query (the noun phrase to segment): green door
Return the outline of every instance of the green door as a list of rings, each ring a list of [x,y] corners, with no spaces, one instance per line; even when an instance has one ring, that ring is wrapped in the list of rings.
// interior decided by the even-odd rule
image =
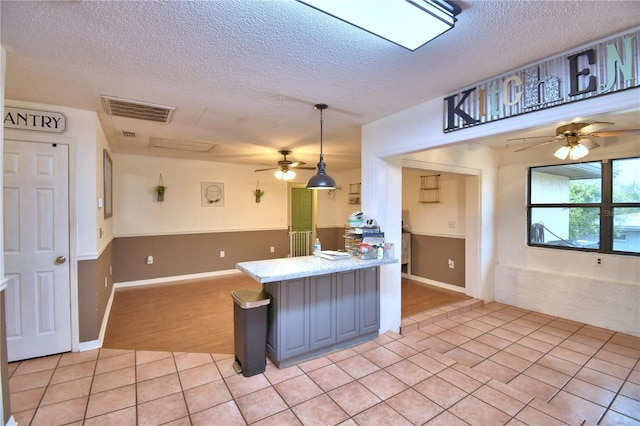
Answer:
[[[311,254],[313,244],[312,237],[313,236],[312,191],[305,188],[291,188],[291,219],[290,242],[290,256],[294,257],[299,256],[305,256]]]
[[[312,191],[305,188],[291,188],[291,231],[310,231],[313,229],[312,216]]]

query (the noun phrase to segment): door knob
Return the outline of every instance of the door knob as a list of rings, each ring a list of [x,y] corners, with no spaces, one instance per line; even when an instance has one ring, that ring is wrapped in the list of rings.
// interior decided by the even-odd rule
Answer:
[[[58,256],[55,260],[55,263],[59,265],[65,263],[66,261],[66,257],[62,256]]]

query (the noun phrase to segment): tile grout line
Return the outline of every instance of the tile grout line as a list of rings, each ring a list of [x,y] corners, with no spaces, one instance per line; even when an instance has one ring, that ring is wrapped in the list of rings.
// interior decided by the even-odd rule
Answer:
[[[616,392],[616,393],[609,403],[605,410],[598,419],[595,425],[599,425],[601,421],[602,421],[604,417],[610,410],[614,402],[620,394],[620,392],[624,386],[628,381],[630,377],[635,370],[635,369],[640,363],[640,357],[635,363],[633,367],[630,370],[622,384]]]

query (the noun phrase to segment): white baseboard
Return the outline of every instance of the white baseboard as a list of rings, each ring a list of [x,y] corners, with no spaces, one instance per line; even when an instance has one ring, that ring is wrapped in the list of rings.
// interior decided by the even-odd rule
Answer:
[[[78,351],[80,352],[98,349],[100,349],[102,345],[101,340],[96,340],[85,342],[80,342]]]
[[[210,272],[177,276],[156,278],[154,279],[140,280],[124,282],[114,283],[114,288],[123,288],[140,286],[144,285],[157,284],[171,282],[182,281],[205,278],[237,274],[242,272],[235,268],[234,269]]]
[[[457,292],[466,294],[466,288],[462,287],[455,286],[450,284],[444,283],[438,281],[427,279],[422,277],[405,274],[402,274],[403,277],[408,279],[441,288]]]
[[[237,274],[242,272],[234,268],[230,270],[218,271],[206,273],[194,274],[153,279],[114,283],[104,314],[100,330],[98,340],[79,343],[79,352],[98,349],[102,347],[109,317],[116,289],[171,282],[182,281],[228,275]]]

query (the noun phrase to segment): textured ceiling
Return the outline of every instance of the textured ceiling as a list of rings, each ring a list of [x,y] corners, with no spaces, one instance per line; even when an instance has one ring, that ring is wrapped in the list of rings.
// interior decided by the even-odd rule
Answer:
[[[292,149],[290,159],[316,165],[319,139],[319,114],[312,106],[318,102],[330,105],[324,114],[324,151],[329,171],[350,169],[359,163],[361,125],[504,72],[639,25],[640,21],[640,1],[455,1],[461,8],[455,28],[415,51],[408,51],[292,0],[221,0],[202,2],[105,1],[37,1],[1,1],[1,44],[7,50],[6,98],[80,108],[97,111],[114,152],[253,164],[274,163],[281,158],[278,149]],[[107,116],[102,109],[100,95],[108,95],[177,107],[171,123],[164,124]],[[151,137],[216,144],[209,153],[191,153],[150,147]],[[136,138],[123,138],[122,131],[136,132]]]

